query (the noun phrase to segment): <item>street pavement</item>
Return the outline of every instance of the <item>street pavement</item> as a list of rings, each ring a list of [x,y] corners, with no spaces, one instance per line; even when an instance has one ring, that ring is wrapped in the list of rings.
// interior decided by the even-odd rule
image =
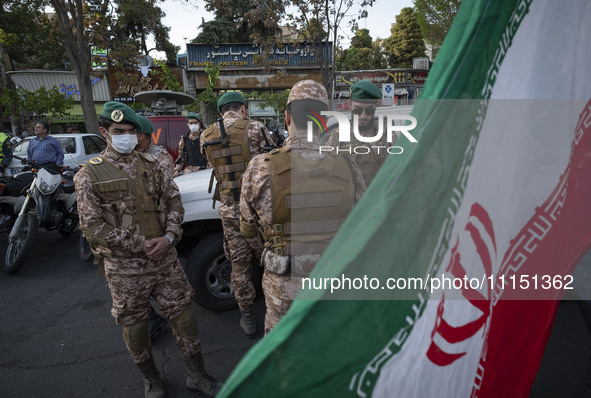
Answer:
[[[110,314],[111,298],[105,279],[98,277],[97,268],[90,262],[82,262],[78,257],[77,240],[71,237],[64,237],[55,232],[40,232],[37,244],[23,268],[11,276],[0,272],[0,397],[143,397],[143,384],[141,374],[132,361],[123,342],[122,331]],[[218,380],[225,380],[249,348],[262,337],[262,331],[257,339],[248,339],[238,330],[239,310],[216,313],[205,310],[195,304],[206,368]],[[186,373],[183,359],[173,339],[169,325],[153,343],[153,352],[156,363],[164,377],[168,397],[199,397],[199,393],[188,391],[185,386]],[[255,309],[259,330],[263,331],[264,301],[258,298]],[[6,249],[6,236],[0,236],[0,261],[3,261]]]
[[[23,268],[13,275],[0,274],[0,397],[143,397],[143,385],[141,375],[131,360],[122,339],[121,328],[116,326],[110,314],[111,299],[105,279],[98,277],[96,267],[78,258],[77,239],[70,237],[64,237],[55,232],[40,232],[37,244]],[[584,323],[576,301],[563,301],[559,308],[554,327],[530,397],[586,397],[589,390],[585,383],[591,376],[591,336]],[[257,339],[249,340],[238,330],[239,310],[218,313],[207,311],[195,305],[206,366],[212,376],[224,381],[249,348],[263,336],[260,332]],[[155,361],[163,374],[168,397],[197,397],[201,395],[185,388],[185,367],[168,326],[153,343]],[[260,297],[254,305],[259,329],[263,329],[264,301]],[[0,236],[0,261],[3,261],[6,248],[6,236]]]

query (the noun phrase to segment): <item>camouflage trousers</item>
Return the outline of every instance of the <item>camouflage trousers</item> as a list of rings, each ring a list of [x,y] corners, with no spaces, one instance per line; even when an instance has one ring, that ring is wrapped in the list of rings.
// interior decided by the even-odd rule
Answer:
[[[301,289],[302,278],[289,275],[280,275],[265,269],[262,280],[262,285],[265,298],[266,307],[265,320],[265,335],[271,330],[287,312],[300,289]]]
[[[160,314],[169,321],[184,313],[193,303],[194,292],[177,258],[171,256],[157,264],[153,261],[144,258],[139,260],[127,258],[106,259],[105,274],[111,293],[113,303],[111,312],[115,319],[117,324],[129,326],[139,323],[147,319],[151,308],[150,297],[154,298],[160,305]],[[186,338],[175,332],[176,343],[184,357],[190,357],[201,351],[199,338]],[[147,360],[151,354],[151,342],[148,336],[146,346],[140,349],[127,346],[129,352],[135,363],[141,363]],[[128,262],[138,262],[145,263],[145,273],[117,273],[117,262],[124,268]]]
[[[224,251],[226,256],[232,264],[231,283],[234,290],[234,295],[240,309],[244,310],[248,309],[253,305],[256,294],[255,289],[251,281],[253,254],[259,261],[261,256],[263,247],[259,238],[246,238],[241,235],[239,219],[229,218],[222,217],[222,222],[224,238]]]

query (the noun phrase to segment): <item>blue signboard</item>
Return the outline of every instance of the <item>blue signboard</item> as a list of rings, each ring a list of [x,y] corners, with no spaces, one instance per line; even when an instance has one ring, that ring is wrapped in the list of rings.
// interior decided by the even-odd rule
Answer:
[[[275,45],[267,54],[260,45],[246,44],[187,44],[188,70],[195,70],[204,69],[208,66],[219,65],[221,69],[243,69],[262,68],[264,61],[267,66],[278,67],[321,68],[324,62],[328,62],[328,65],[332,65],[332,42],[320,42],[322,43],[291,44]]]

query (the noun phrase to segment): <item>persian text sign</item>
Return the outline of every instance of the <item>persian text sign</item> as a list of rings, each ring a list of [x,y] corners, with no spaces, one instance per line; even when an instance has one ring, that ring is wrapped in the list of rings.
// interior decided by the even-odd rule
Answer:
[[[335,77],[335,81],[336,87],[347,87],[359,81],[366,80],[378,85],[390,83],[397,84],[424,84],[425,81],[428,75],[428,71],[408,69],[390,69],[388,70],[364,71],[336,72]]]
[[[188,69],[204,69],[208,66],[219,65],[221,69],[231,69],[262,68],[261,60],[263,56],[266,64],[275,67],[311,67],[320,68],[325,61],[332,65],[332,42],[324,43],[294,44],[286,44],[282,46],[275,45],[267,55],[261,46],[250,44],[187,44]]]

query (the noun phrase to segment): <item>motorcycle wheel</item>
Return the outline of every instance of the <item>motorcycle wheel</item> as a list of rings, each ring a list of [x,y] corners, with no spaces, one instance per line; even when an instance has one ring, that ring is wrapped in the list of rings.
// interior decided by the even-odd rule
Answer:
[[[22,222],[15,238],[9,240],[4,264],[1,269],[8,274],[12,274],[18,271],[24,264],[32,248],[33,243],[37,234],[38,226],[38,220],[35,214],[26,214]]]
[[[79,239],[79,255],[82,261],[89,261],[93,259],[93,253],[92,253],[90,245],[83,235],[81,235]]]

